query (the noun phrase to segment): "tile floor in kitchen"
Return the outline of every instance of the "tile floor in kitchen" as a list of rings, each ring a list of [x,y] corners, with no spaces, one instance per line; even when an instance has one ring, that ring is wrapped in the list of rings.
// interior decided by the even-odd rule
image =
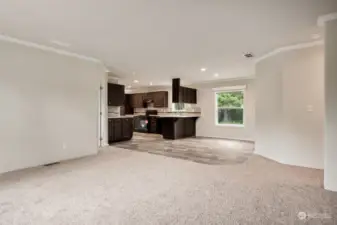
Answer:
[[[208,138],[190,138],[174,140],[164,140],[161,135],[135,132],[133,138],[129,141],[116,143],[113,146],[126,149],[160,155],[164,155],[170,157],[183,159],[206,164],[216,164],[220,165],[227,164],[235,164],[242,163],[248,159],[252,154],[254,150],[254,144],[250,142],[239,141]]]

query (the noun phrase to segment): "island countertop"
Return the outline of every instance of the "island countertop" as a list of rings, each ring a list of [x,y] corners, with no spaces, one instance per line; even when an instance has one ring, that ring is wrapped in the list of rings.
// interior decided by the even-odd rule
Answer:
[[[148,115],[152,117],[167,118],[194,118],[199,117],[202,115],[199,113],[184,113],[180,114],[176,113],[169,113],[165,114],[151,115]]]
[[[135,116],[132,114],[128,114],[126,115],[110,115],[109,114],[108,119],[112,119],[125,118],[132,118]]]

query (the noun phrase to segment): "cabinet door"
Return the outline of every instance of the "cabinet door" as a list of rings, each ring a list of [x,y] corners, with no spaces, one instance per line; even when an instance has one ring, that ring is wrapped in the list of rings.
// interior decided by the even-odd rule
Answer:
[[[114,119],[114,141],[119,141],[123,139],[122,128],[122,120],[120,119]]]
[[[132,135],[131,124],[132,120],[131,122],[132,119],[130,118],[126,118],[122,120],[122,127],[123,127],[122,129],[123,139],[126,140],[130,139]]]
[[[196,89],[192,89],[192,98],[191,103],[196,104],[197,104],[197,90]]]
[[[113,119],[109,119],[108,122],[108,142],[111,143],[114,141],[114,133],[113,126],[114,128]]]
[[[131,107],[134,108],[135,108],[136,104],[136,95],[135,94],[131,94],[130,99]]]
[[[108,88],[107,92],[108,98],[108,104],[109,106],[113,105],[114,96],[113,95],[113,85],[109,83],[108,84]]]
[[[195,99],[194,101],[195,98],[194,96],[195,92],[195,89],[190,89],[190,103],[193,104],[194,104]]]
[[[133,103],[131,103],[133,108],[139,108],[139,94],[132,94],[131,98],[131,102]]]
[[[139,93],[135,94],[132,94],[131,99],[131,104],[133,108],[143,108],[143,94],[138,94]]]
[[[124,102],[125,96],[125,87],[124,85],[120,85],[111,83],[108,83],[108,105],[111,106],[122,106]]]
[[[191,102],[192,98],[192,89],[188,88],[187,87],[186,93],[187,91],[186,98],[186,103],[191,103],[192,101]]]
[[[154,93],[153,97],[154,103],[154,107],[160,107],[158,108],[163,107],[161,108],[165,107],[168,107],[168,92],[158,92]]]
[[[137,108],[144,108],[144,101],[146,98],[146,94],[142,93],[138,93],[140,94],[137,94]]]
[[[179,94],[179,103],[185,103],[185,88],[183,87],[178,88],[180,89]]]

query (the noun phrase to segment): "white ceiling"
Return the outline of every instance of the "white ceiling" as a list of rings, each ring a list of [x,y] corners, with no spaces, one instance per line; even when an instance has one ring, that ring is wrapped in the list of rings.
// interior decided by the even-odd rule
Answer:
[[[318,16],[337,11],[337,0],[28,0],[0,0],[0,32],[21,39],[59,48],[100,59],[115,75],[122,77],[122,82],[126,84],[132,84],[132,79],[140,80],[139,86],[148,85],[150,81],[155,85],[168,85],[173,77],[181,77],[185,83],[203,82],[208,80],[244,77],[253,75],[253,60],[248,60],[242,57],[243,52],[252,51],[257,58],[274,49],[282,46],[312,41],[311,34],[322,33],[316,25]],[[61,47],[51,43],[51,39],[70,44],[70,47]],[[201,67],[209,68],[206,72],[200,72]],[[218,73],[220,77],[214,78],[213,73]]]

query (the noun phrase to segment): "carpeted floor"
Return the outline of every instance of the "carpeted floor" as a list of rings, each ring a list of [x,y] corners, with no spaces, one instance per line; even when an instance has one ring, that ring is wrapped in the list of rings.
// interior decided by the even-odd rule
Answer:
[[[272,161],[253,155],[243,162],[238,164],[218,165],[209,165],[186,160],[110,147],[101,152],[98,156],[65,162],[55,166],[35,168],[7,174],[0,176],[0,225],[7,225],[65,225],[69,224],[73,225],[148,224],[189,224],[193,225],[204,224],[241,224],[267,225],[276,224],[310,224],[314,225],[327,224],[337,224],[337,194],[322,190],[323,171],[281,165]],[[298,218],[298,212],[304,212],[303,217],[303,221]]]

